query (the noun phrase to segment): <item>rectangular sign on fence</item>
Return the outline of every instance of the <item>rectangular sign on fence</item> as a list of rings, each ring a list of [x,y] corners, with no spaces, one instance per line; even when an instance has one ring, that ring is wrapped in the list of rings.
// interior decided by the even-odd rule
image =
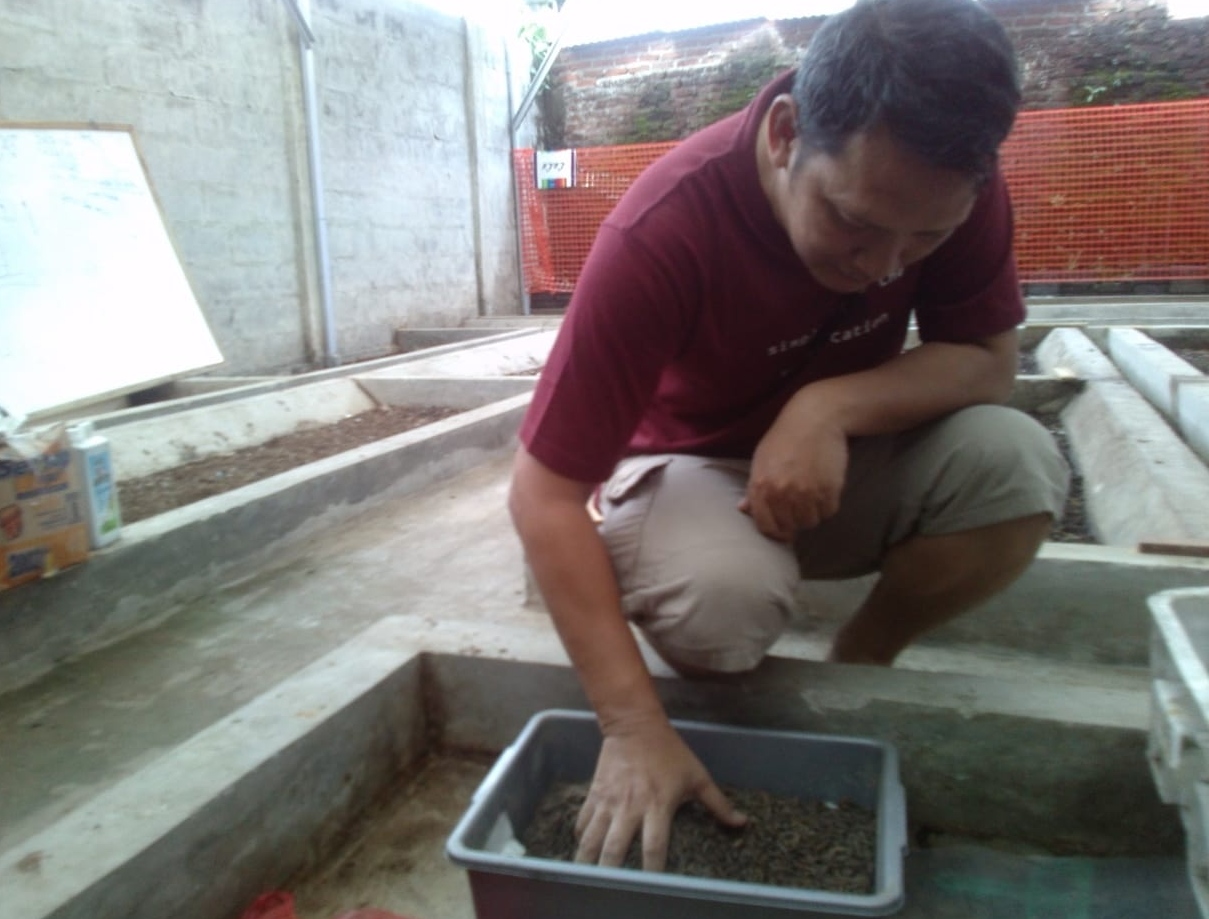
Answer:
[[[575,152],[573,149],[535,152],[535,168],[536,186],[540,191],[559,188],[570,188],[575,186]]]

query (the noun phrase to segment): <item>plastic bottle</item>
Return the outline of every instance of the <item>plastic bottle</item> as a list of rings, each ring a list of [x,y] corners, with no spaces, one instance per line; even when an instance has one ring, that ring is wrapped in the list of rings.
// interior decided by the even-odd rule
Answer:
[[[81,461],[82,485],[89,530],[90,546],[95,549],[109,545],[120,536],[121,521],[117,487],[113,472],[111,453],[107,439],[96,432],[92,422],[85,421],[69,426],[68,433],[73,452]]]

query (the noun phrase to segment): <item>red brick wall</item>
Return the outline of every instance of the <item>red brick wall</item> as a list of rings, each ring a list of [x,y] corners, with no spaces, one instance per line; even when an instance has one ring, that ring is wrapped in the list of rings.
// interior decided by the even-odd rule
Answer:
[[[678,139],[743,105],[774,70],[795,65],[822,18],[813,17],[783,21],[751,20],[674,33],[643,36],[563,49],[551,74],[552,94],[541,103],[551,129],[546,145],[587,146]],[[1165,6],[1137,0],[990,0],[987,7],[1003,22],[1015,44],[1021,62],[1026,108],[1047,108],[1209,96],[1209,18],[1173,22],[1167,18]]]

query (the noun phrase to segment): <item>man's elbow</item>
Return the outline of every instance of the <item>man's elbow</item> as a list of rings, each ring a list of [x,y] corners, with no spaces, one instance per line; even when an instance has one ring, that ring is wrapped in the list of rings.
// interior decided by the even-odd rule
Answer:
[[[988,400],[991,404],[1004,405],[1009,401],[1013,393],[1015,385],[1015,372],[1006,374],[1002,373],[995,374],[989,384],[989,396]]]
[[[567,511],[587,513],[586,503],[593,486],[563,477],[549,469],[523,447],[516,453],[507,499],[507,506],[513,525],[523,540],[536,527]]]
[[[1011,397],[1015,386],[1019,357],[1017,332],[1013,330],[988,340],[982,345],[986,352],[987,366],[984,376],[984,393],[987,402],[994,404],[1006,404]]]

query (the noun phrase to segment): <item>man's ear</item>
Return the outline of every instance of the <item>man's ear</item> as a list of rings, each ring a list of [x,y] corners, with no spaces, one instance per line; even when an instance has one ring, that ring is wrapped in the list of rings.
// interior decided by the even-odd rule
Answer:
[[[778,168],[787,168],[791,162],[797,139],[797,111],[792,96],[788,94],[780,94],[774,98],[771,104],[766,124],[768,148],[772,165]]]

